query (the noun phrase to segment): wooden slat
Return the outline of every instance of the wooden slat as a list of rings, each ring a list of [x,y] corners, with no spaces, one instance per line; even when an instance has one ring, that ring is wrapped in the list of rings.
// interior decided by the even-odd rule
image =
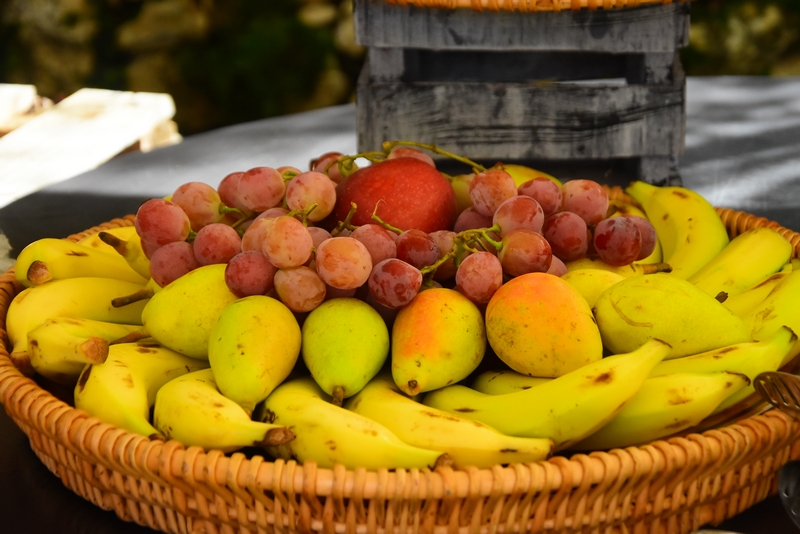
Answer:
[[[386,4],[383,0],[355,0],[356,40],[364,46],[388,48],[421,48],[438,50],[457,49],[488,50],[574,50],[620,53],[671,52],[688,44],[689,3],[678,3],[612,10],[545,12],[532,13],[510,12],[478,12],[468,9],[440,9]]]
[[[94,89],[81,89],[42,114],[24,124],[0,139],[0,207],[34,191],[93,169],[143,139],[149,139],[153,131],[174,115],[175,107],[172,98],[166,94],[122,92]]]
[[[366,68],[362,73],[357,94],[357,120],[359,151],[374,150],[385,140],[407,139],[436,143],[442,147],[478,159],[548,159],[552,160],[637,157],[648,156],[676,156],[682,153],[684,144],[684,80],[677,80],[671,85],[632,85],[526,84],[478,82],[429,83],[425,82],[369,82],[369,72]]]

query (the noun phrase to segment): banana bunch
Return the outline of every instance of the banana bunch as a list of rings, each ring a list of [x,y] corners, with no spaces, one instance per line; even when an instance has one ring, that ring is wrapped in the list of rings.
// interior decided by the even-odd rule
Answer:
[[[150,423],[150,411],[154,404],[159,389],[172,379],[187,373],[207,368],[208,362],[187,357],[154,342],[141,341],[136,343],[125,343],[110,345],[105,363],[87,365],[80,376],[74,390],[75,407],[82,410],[104,422],[115,425],[130,432],[155,439],[164,439],[164,434]]]

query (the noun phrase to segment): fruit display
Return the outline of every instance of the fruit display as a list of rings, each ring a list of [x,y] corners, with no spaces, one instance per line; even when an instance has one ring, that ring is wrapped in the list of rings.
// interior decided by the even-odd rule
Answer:
[[[308,169],[260,167],[228,174],[216,188],[200,182],[184,183],[168,197],[149,199],[140,206],[133,226],[106,230],[78,242],[43,238],[20,252],[14,275],[23,288],[9,305],[6,323],[13,361],[23,373],[73,388],[73,405],[99,420],[155,441],[173,440],[189,447],[351,469],[487,468],[644,444],[693,431],[722,412],[733,416],[755,397],[751,383],[758,373],[792,366],[800,348],[800,278],[793,244],[776,228],[753,228],[731,237],[715,209],[693,190],[632,182],[620,196],[590,179],[561,180],[524,166],[499,163],[489,168],[431,145],[395,140],[379,151],[353,155],[326,153],[311,162]],[[470,169],[453,177],[440,172],[430,154],[453,158]]]

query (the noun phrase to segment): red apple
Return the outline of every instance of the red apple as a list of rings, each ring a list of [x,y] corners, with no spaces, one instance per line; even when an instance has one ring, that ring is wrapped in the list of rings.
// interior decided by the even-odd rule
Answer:
[[[402,157],[379,162],[358,170],[338,186],[336,207],[333,216],[340,221],[345,219],[353,202],[358,207],[351,223],[357,226],[373,222],[371,217],[378,203],[377,215],[385,222],[402,230],[418,229],[427,233],[451,229],[455,219],[457,206],[454,190],[447,179],[435,168],[416,158]]]

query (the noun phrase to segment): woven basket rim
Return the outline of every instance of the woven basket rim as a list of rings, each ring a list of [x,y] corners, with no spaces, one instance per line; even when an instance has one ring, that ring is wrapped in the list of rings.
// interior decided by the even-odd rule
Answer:
[[[501,11],[510,12],[556,12],[567,11],[625,9],[647,6],[672,4],[673,0],[383,0],[389,4],[403,6],[411,6],[421,8],[456,9],[469,9],[480,12],[484,11],[497,12]],[[674,0],[679,3],[687,3],[691,0]]]
[[[16,424],[27,434],[34,452],[70,488],[104,509],[114,509],[119,517],[167,532],[182,532],[184,528],[162,518],[137,515],[123,496],[126,477],[170,490],[182,500],[169,499],[170,505],[187,517],[208,521],[215,516],[200,504],[203,499],[234,510],[244,507],[242,514],[281,503],[286,515],[273,515],[271,525],[297,526],[333,532],[329,518],[337,518],[336,525],[362,524],[341,511],[328,511],[322,499],[363,508],[369,518],[369,502],[436,502],[444,506],[456,498],[479,505],[479,512],[492,501],[508,500],[503,508],[547,506],[541,522],[534,518],[531,530],[557,531],[572,526],[573,513],[585,525],[673,519],[685,511],[687,490],[702,506],[692,524],[695,530],[707,521],[721,522],[775,492],[774,473],[781,464],[800,455],[800,422],[773,408],[711,430],[658,440],[642,446],[553,457],[539,462],[479,469],[466,468],[349,470],[340,464],[330,469],[317,467],[313,462],[271,461],[264,457],[186,447],[174,441],[152,441],[102,422],[61,401],[30,378],[23,376],[9,359],[5,316],[9,302],[23,287],[14,279],[13,267],[0,276],[0,334],[5,342],[0,347],[0,400]],[[800,256],[800,235],[769,220],[736,210],[716,208],[732,237],[753,226],[772,226],[792,241],[794,258]],[[730,493],[736,489],[738,469],[760,478],[760,491],[751,491],[729,507],[708,506],[710,487]],[[91,466],[120,476],[119,486],[110,481],[110,496],[79,477]],[[130,214],[65,238],[74,241],[103,229],[134,224]],[[621,192],[612,188],[610,195],[615,199]],[[468,522],[456,513],[455,521]],[[452,530],[437,523],[442,532]],[[705,490],[688,490],[696,485]]]

